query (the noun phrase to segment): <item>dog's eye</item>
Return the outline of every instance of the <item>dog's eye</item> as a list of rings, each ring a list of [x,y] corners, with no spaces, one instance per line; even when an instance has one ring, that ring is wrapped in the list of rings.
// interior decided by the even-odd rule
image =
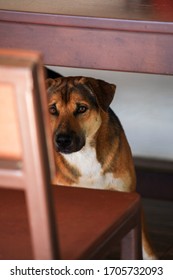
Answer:
[[[77,114],[81,114],[86,112],[88,108],[86,106],[82,105],[80,107],[79,105],[76,111]]]
[[[58,115],[58,112],[55,105],[53,105],[49,107],[49,113],[53,115]]]

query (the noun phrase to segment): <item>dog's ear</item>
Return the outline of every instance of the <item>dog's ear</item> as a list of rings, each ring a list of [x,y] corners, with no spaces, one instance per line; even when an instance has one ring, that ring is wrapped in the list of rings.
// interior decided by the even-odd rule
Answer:
[[[99,106],[105,111],[107,111],[113,99],[115,93],[116,87],[116,85],[112,84],[109,83],[102,80],[91,78],[87,78],[86,81],[87,86],[89,87],[93,95],[95,96]]]

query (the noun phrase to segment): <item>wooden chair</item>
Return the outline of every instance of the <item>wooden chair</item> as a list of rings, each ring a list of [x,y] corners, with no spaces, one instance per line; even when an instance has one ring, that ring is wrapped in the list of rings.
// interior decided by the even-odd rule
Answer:
[[[136,193],[125,193],[58,186],[52,186],[50,182],[54,172],[51,139],[49,131],[46,94],[44,84],[44,76],[42,68],[42,59],[38,53],[29,52],[0,50],[0,259],[90,259],[103,258],[108,250],[116,245],[117,241],[121,240],[121,259],[141,259],[140,198]]]

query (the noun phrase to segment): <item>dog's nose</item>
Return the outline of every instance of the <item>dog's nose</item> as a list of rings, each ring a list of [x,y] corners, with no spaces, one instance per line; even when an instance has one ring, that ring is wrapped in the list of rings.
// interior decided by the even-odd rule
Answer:
[[[68,148],[72,143],[72,136],[68,134],[60,134],[56,135],[55,140],[57,146],[59,146],[57,147],[61,149],[61,148],[65,149],[63,148]]]

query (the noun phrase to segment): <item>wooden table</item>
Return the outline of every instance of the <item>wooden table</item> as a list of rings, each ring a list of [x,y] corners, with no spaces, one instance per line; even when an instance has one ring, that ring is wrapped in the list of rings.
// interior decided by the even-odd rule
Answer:
[[[45,64],[71,67],[75,67],[124,71],[147,73],[166,74],[173,74],[173,0],[117,0],[94,0],[79,0],[67,1],[41,0],[36,1],[26,0],[0,0],[0,48],[17,48],[38,50],[43,53]]]
[[[58,186],[52,187],[53,199],[55,207],[55,219],[58,229],[58,238],[61,249],[62,259],[74,259],[78,258],[85,259],[98,259],[103,256],[103,252],[107,253],[112,248],[116,249],[119,241],[122,240],[122,258],[127,259],[134,259],[134,252],[141,258],[141,248],[139,244],[140,240],[139,228],[140,210],[140,198],[138,194],[134,193],[112,192],[108,191],[92,190],[84,188],[75,188]],[[13,189],[7,189],[0,188],[0,195],[1,200],[0,205],[0,260],[5,259],[32,259],[33,255],[29,223],[26,204],[26,198],[23,191],[17,191]],[[130,246],[132,246],[130,251]]]

